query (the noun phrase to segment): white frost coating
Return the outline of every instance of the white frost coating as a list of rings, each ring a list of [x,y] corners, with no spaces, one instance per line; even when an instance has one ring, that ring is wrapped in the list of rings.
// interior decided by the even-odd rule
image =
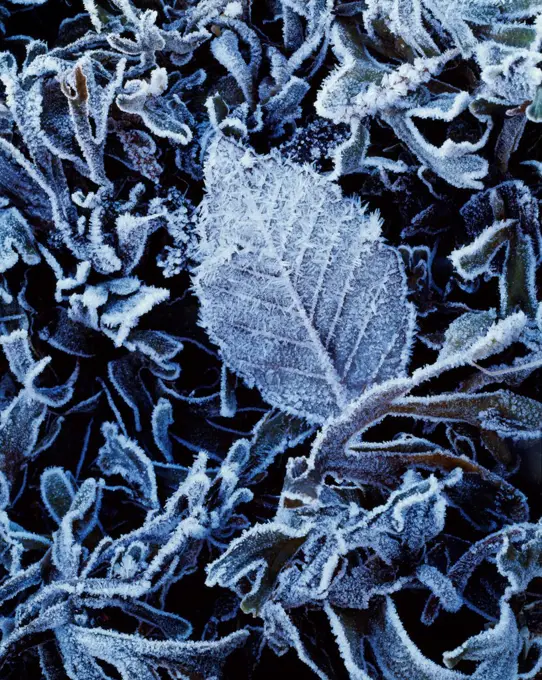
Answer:
[[[506,591],[507,600],[514,595],[526,590],[532,580],[542,576],[542,526],[539,522],[534,531],[522,528],[522,540],[518,541],[517,536],[512,543],[509,535],[503,532],[503,544],[496,558],[496,564],[500,574],[509,580],[509,585]]]
[[[230,587],[250,572],[254,574],[252,591],[257,590],[268,565],[264,553],[279,542],[294,539],[302,539],[307,533],[303,530],[295,530],[276,522],[263,525],[258,525],[246,531],[229,544],[227,552],[208,566],[206,586],[220,585],[224,587]]]
[[[452,651],[444,653],[443,658],[444,662],[448,668],[454,667],[459,661],[463,659],[481,662],[476,671],[471,677],[477,680],[498,680],[518,677],[518,658],[523,646],[523,641],[519,633],[514,613],[507,602],[502,602],[501,607],[501,613],[499,621],[494,627],[468,639],[465,643]]]
[[[469,244],[453,251],[449,258],[453,264],[457,272],[467,281],[472,281],[477,277],[488,272],[493,258],[497,251],[506,241],[506,232],[514,221],[512,220],[507,220],[494,223],[492,226],[488,227],[473,241]]]
[[[474,153],[485,145],[492,127],[491,117],[478,115],[479,119],[485,123],[485,131],[477,142],[473,143],[468,141],[456,142],[448,138],[439,148],[424,138],[414,123],[414,118],[439,120],[449,122],[466,110],[472,98],[468,92],[434,94],[425,86],[442,71],[448,62],[459,54],[458,50],[451,49],[438,56],[430,57],[416,57],[412,64],[406,62],[393,70],[390,65],[374,60],[348,30],[337,23],[332,30],[333,47],[340,64],[324,82],[315,102],[316,113],[321,116],[332,120],[336,123],[351,123],[356,119],[379,115],[418,158],[424,166],[428,167],[452,185],[461,188],[483,188],[480,179],[487,174],[488,166],[487,161]],[[406,22],[413,11],[402,7]]]
[[[330,680],[326,674],[321,670],[313,660],[304,645],[299,632],[290,619],[283,607],[279,603],[269,603],[265,604],[265,633],[267,638],[271,640],[280,647],[292,647],[297,653],[300,659],[322,680]]]
[[[407,96],[429,81],[442,70],[445,65],[457,53],[451,52],[434,58],[416,57],[412,63],[404,63],[394,69],[374,60],[366,52],[361,55],[355,53],[343,28],[336,23],[331,30],[333,50],[343,65],[332,73],[324,82],[315,102],[315,107],[319,116],[332,119],[335,123],[348,122],[354,117],[373,116],[385,110],[409,108],[410,102]]]
[[[496,322],[488,331],[485,336],[476,342],[470,349],[469,353],[473,361],[478,361],[499,353],[508,347],[514,342],[518,341],[527,324],[528,320],[525,314],[520,311]]]
[[[535,99],[537,90],[542,82],[542,70],[536,66],[542,60],[536,44],[540,38],[528,49],[520,49],[491,41],[484,42],[476,47],[476,57],[481,69],[481,84],[479,97],[491,102],[511,107],[515,107]]]
[[[222,66],[233,76],[242,92],[244,97],[247,102],[252,102],[253,98],[253,93],[252,72],[250,66],[246,63],[241,54],[239,47],[239,41],[237,36],[233,31],[226,29],[211,44],[211,48],[213,55]]]
[[[14,331],[8,335],[0,336],[0,344],[8,361],[10,370],[18,381],[23,385],[29,397],[38,402],[51,406],[63,406],[71,399],[78,374],[78,367],[77,365],[65,384],[54,387],[40,387],[36,384],[40,376],[51,361],[51,356],[46,356],[37,361],[33,358],[29,337],[26,330],[22,329]]]
[[[494,31],[508,28],[513,20],[537,16],[540,10],[540,3],[535,1],[522,3],[504,2],[472,2],[472,0],[457,0],[452,3],[448,0],[367,0],[364,7],[363,18],[366,29],[373,39],[380,43],[378,28],[383,24],[396,38],[405,42],[416,53],[421,54],[438,52],[439,48],[437,44],[452,45],[460,49],[464,59],[472,56],[478,44],[479,35],[472,28],[482,25],[490,25]]]
[[[41,260],[38,250],[36,249],[34,237],[30,228],[26,220],[16,208],[0,208],[0,273],[3,273],[15,265],[20,257],[26,264],[31,265],[37,264]]]
[[[183,112],[178,100],[173,97],[164,94],[168,86],[167,71],[161,67],[153,71],[148,82],[141,79],[130,80],[125,83],[123,92],[117,96],[116,103],[120,110],[129,113],[139,115],[150,131],[159,137],[184,145],[188,144],[192,138],[192,130],[176,115]]]
[[[406,298],[406,280],[399,254],[379,240],[380,222],[377,215],[366,215],[355,200],[342,198],[339,187],[307,166],[294,165],[274,155],[258,156],[225,137],[218,137],[211,147],[206,165],[206,196],[199,210],[200,263],[193,281],[202,305],[202,321],[214,341],[220,346],[227,365],[260,389],[266,400],[285,411],[318,422],[337,414],[370,385],[404,374],[412,340],[414,313]],[[247,165],[247,153],[252,155],[253,162]]]
[[[159,226],[158,220],[165,215],[165,211],[160,213],[148,215],[142,217],[124,213],[118,216],[116,220],[116,227],[119,243],[119,248],[124,260],[124,273],[130,273],[139,262],[146,248],[148,236]]]
[[[439,360],[446,359],[456,353],[470,350],[472,346],[487,334],[489,330],[496,320],[496,314],[495,310],[490,310],[481,312],[468,312],[462,315],[452,322],[445,332],[444,342],[439,355]]]
[[[154,468],[152,462],[144,452],[136,443],[119,432],[119,427],[112,423],[103,423],[102,430],[106,443],[100,448],[97,464],[105,475],[120,475],[131,485],[136,487],[138,496],[143,505],[156,510],[159,506]]]
[[[123,277],[93,286],[87,285],[83,293],[71,294],[69,314],[71,319],[96,330],[100,330],[110,337],[118,348],[128,339],[129,334],[136,326],[141,316],[145,314],[155,306],[169,297],[169,290],[143,285],[136,277]]]
[[[340,654],[351,679],[354,680],[372,680],[368,674],[359,666],[358,661],[363,661],[362,650],[362,639],[356,636],[356,631],[349,631],[342,617],[327,602],[324,607],[326,613],[329,619],[332,631],[336,639]]]
[[[43,403],[36,401],[27,389],[23,389],[18,394],[0,414],[0,460],[2,464],[2,469],[6,469],[6,464],[11,462],[5,458],[8,451],[11,456],[18,455],[23,459],[31,456],[37,444],[41,425],[47,414],[47,408]]]
[[[195,675],[199,674],[210,680],[217,680],[220,676],[220,666],[228,655],[236,648],[244,644],[248,635],[247,631],[241,630],[216,641],[196,641],[154,640],[135,635],[124,634],[101,628],[92,629],[71,625],[66,627],[65,635],[69,635],[71,639],[71,663],[77,664],[77,657],[72,652],[77,652],[81,660],[87,668],[86,654],[112,664],[120,673],[123,680],[132,680],[136,678],[149,678],[156,677],[156,667],[168,668],[173,674],[177,669],[180,677],[187,677],[187,672]],[[74,678],[82,677],[77,674]]]
[[[426,658],[408,636],[399,617],[397,610],[392,600],[388,598],[380,620],[375,622],[370,640],[373,650],[385,677],[390,680],[474,680],[512,680],[518,677],[518,658],[523,645],[512,610],[507,603],[502,603],[500,621],[492,628],[472,637],[459,647],[442,655],[447,669]],[[450,669],[462,659],[480,662],[473,673],[467,674]]]
[[[172,446],[168,431],[169,426],[174,422],[172,404],[166,399],[161,397],[158,401],[152,412],[151,421],[152,431],[154,440],[158,448],[163,455],[166,461],[173,462],[172,453]]]
[[[380,667],[384,673],[384,677],[395,680],[409,680],[414,677],[418,680],[466,680],[468,676],[442,667],[425,657],[410,639],[400,619],[392,600],[387,598],[382,618],[374,627],[375,631],[371,637],[370,642]]]
[[[20,383],[24,384],[30,371],[35,368],[36,362],[31,351],[28,333],[25,329],[12,331],[9,335],[4,335],[0,336],[0,344],[9,364],[10,370]]]
[[[432,591],[432,593],[438,597],[441,605],[445,611],[456,612],[461,608],[463,601],[461,597],[447,576],[434,567],[424,564],[418,568],[416,575],[420,582]]]
[[[236,18],[242,15],[243,11],[243,7],[241,2],[237,1],[232,1],[227,4],[225,8],[223,13],[225,17],[232,18]]]
[[[70,504],[73,499],[75,492],[71,478],[66,473],[61,467],[54,467],[52,468],[47,468],[42,474],[40,481],[41,498],[51,517],[60,525],[65,512],[68,508],[66,504]]]

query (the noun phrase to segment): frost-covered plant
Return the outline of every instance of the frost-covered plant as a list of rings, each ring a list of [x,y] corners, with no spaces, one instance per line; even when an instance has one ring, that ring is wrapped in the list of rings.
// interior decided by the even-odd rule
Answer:
[[[12,613],[4,619],[0,658],[4,662],[18,645],[22,645],[48,631],[53,633],[54,639],[38,646],[42,671],[49,678],[64,671],[69,678],[110,677],[99,661],[105,661],[127,679],[138,673],[154,673],[156,668],[165,668],[171,678],[195,673],[214,678],[226,656],[245,641],[246,632],[239,631],[215,642],[185,641],[193,629],[185,619],[162,610],[169,590],[174,583],[195,569],[204,542],[218,543],[228,534],[228,523],[239,524],[236,506],[252,498],[249,490],[238,486],[240,474],[247,462],[246,448],[236,446],[220,468],[208,473],[204,454],[198,457],[177,489],[162,506],[157,497],[157,483],[152,463],[136,443],[123,436],[113,424],[105,424],[106,443],[99,453],[98,464],[106,475],[121,474],[134,489],[148,511],[140,527],[114,538],[104,535],[99,520],[103,493],[108,491],[103,480],[88,478],[77,490],[71,476],[60,468],[47,468],[41,478],[41,500],[58,526],[50,540],[11,530],[8,520],[4,525],[3,541],[13,557],[6,563],[7,575],[0,589],[2,603],[12,602]],[[135,633],[118,632],[99,624],[108,619],[101,614],[116,609],[135,622]],[[36,542],[45,554],[23,568],[20,561],[27,539]],[[147,626],[145,637],[138,633],[138,627]],[[3,477],[5,493],[9,493]]]
[[[203,322],[222,349],[227,364],[259,387],[269,403],[318,423],[341,411],[371,384],[402,375],[409,355],[414,318],[412,306],[407,302],[405,277],[398,254],[381,241],[378,215],[366,216],[357,201],[342,198],[337,186],[305,166],[297,166],[275,157],[256,157],[251,151],[221,136],[211,146],[205,172],[207,193],[199,209],[200,263],[194,283],[202,304]]]
[[[542,331],[539,128],[542,117],[541,4],[539,0],[455,2],[448,0],[78,0],[70,5],[42,0],[9,0],[0,7],[0,657],[2,678],[248,678],[268,674],[370,680],[533,680],[542,672],[540,487]]]
[[[382,677],[403,678],[407,672],[416,672],[416,677],[450,679],[517,677],[525,642],[508,602],[512,594],[523,591],[536,575],[538,552],[529,561],[528,568],[503,536],[513,535],[523,550],[526,536],[537,536],[541,530],[535,525],[516,525],[517,530],[504,530],[501,542],[493,551],[498,553],[499,571],[511,584],[502,595],[500,616],[493,628],[470,638],[458,648],[443,655],[444,667],[424,658],[409,637],[397,613],[392,594],[413,588],[428,589],[439,606],[449,612],[456,612],[469,603],[463,592],[464,585],[474,566],[487,555],[464,560],[468,566],[461,571],[460,587],[453,567],[449,575],[438,570],[438,555],[453,538],[443,533],[449,500],[447,492],[462,484],[462,473],[457,469],[440,482],[432,475],[425,479],[412,471],[406,474],[402,483],[383,504],[368,510],[356,502],[357,492],[350,486],[322,484],[312,504],[296,503],[286,490],[274,523],[253,527],[233,542],[226,553],[209,567],[208,583],[234,588],[243,594],[242,608],[263,617],[265,641],[280,653],[292,647],[319,678],[334,677],[315,641],[305,641],[296,626],[296,610],[308,607],[307,614],[316,606],[325,610],[349,677],[363,678]],[[444,670],[456,665],[462,658],[481,662],[472,674]],[[542,666],[541,655],[532,668],[521,677],[533,678]]]

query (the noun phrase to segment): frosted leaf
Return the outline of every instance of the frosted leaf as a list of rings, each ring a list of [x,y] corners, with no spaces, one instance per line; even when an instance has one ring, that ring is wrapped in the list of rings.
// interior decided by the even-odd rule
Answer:
[[[65,514],[58,529],[54,535],[54,543],[52,553],[53,562],[64,579],[76,578],[79,574],[83,553],[81,543],[96,524],[98,511],[101,499],[101,485],[96,483],[94,479],[90,478],[85,481],[76,493],[68,510]]]
[[[379,239],[380,225],[377,215],[365,216],[355,200],[342,198],[338,187],[306,166],[296,166],[273,155],[260,157],[222,136],[214,142],[206,164],[206,196],[200,208],[199,222],[201,262],[193,282],[201,302],[203,323],[222,350],[227,365],[261,390],[266,400],[284,410],[316,422],[338,413],[370,385],[403,374],[408,359],[413,325],[413,310],[406,298],[406,281],[399,254]],[[337,280],[344,283],[337,290]]]
[[[362,172],[368,172],[374,167],[397,172],[404,172],[408,167],[402,162],[394,162],[382,157],[367,157],[367,152],[370,142],[370,138],[368,128],[362,125],[360,119],[354,118],[351,123],[351,136],[345,141],[337,146],[333,154],[335,167],[332,177],[335,178],[345,175]]]
[[[124,611],[139,619],[150,623],[161,630],[168,639],[175,640],[183,640],[190,636],[192,632],[192,626],[187,620],[175,614],[158,609],[143,602],[124,602],[123,607]]]
[[[385,45],[394,37],[397,41],[401,41],[416,53],[433,54],[439,51],[437,44],[454,45],[458,47],[466,58],[471,56],[478,43],[480,26],[487,26],[495,37],[499,36],[500,29],[511,28],[517,20],[537,15],[540,10],[540,2],[535,0],[518,4],[506,4],[482,1],[460,0],[454,3],[452,12],[448,0],[402,0],[398,3],[387,0],[369,0],[364,8],[363,19],[369,35],[379,43]]]
[[[258,610],[262,602],[273,587],[274,577],[287,560],[293,555],[305,539],[304,531],[295,531],[278,524],[268,524],[254,527],[230,543],[227,552],[208,567],[207,585],[212,586],[218,584],[224,587],[236,588],[241,580],[250,575],[251,579],[251,588],[242,601],[242,609],[247,612]]]
[[[373,59],[362,45],[357,35],[341,24],[337,23],[332,28],[333,49],[337,57],[342,63],[324,82],[315,104],[317,113],[336,122],[349,122],[353,119],[389,112],[407,110],[414,107],[417,103],[416,92],[441,71],[454,53],[450,52],[438,57],[426,58],[419,57],[414,59],[412,64],[404,63],[395,68]]]
[[[521,310],[508,316],[496,322],[490,326],[484,336],[480,335],[474,343],[469,347],[464,349],[465,354],[469,356],[473,361],[484,359],[503,351],[515,342],[519,341],[526,326],[528,320],[525,314]]]
[[[524,592],[528,587],[531,581],[542,576],[542,528],[535,525],[531,526],[527,528],[517,530],[515,534],[521,534],[512,537],[503,532],[502,546],[496,557],[496,563],[500,574],[507,578],[510,584],[507,590],[507,598],[512,594]]]
[[[475,362],[485,359],[498,354],[517,342],[523,342],[528,331],[528,317],[521,311],[511,314],[505,318],[491,323],[494,313],[492,309],[488,312],[470,312],[463,315],[451,323],[445,334],[445,342],[435,366],[444,366],[448,363],[451,367],[472,364],[484,372]],[[522,362],[515,362],[510,366],[505,368],[505,372],[513,372],[519,369]]]
[[[317,114],[338,123],[346,122],[356,126],[363,117],[379,115],[418,158],[423,164],[454,186],[462,188],[482,188],[479,180],[487,174],[487,161],[474,153],[485,145],[491,128],[491,118],[485,117],[486,130],[477,142],[456,142],[449,138],[438,148],[423,137],[412,119],[416,118],[451,121],[465,111],[471,99],[467,92],[433,95],[426,87],[429,81],[440,74],[448,61],[457,54],[452,49],[441,56],[415,58],[412,63],[403,63],[395,69],[370,57],[356,33],[337,22],[332,29],[333,48],[341,64],[324,82],[315,102]],[[404,7],[407,17],[413,11]]]
[[[458,611],[461,607],[463,603],[462,599],[447,576],[434,567],[425,564],[418,568],[416,575],[420,582],[432,591],[432,592],[440,601],[441,605],[445,611],[454,612]]]
[[[123,271],[129,275],[139,262],[145,250],[149,236],[154,231],[160,226],[161,213],[139,217],[127,213],[123,213],[116,218],[116,228],[118,239],[120,253],[122,257],[124,266]]]
[[[280,91],[267,99],[264,103],[263,107],[266,114],[266,123],[271,126],[273,130],[273,134],[278,136],[284,133],[286,125],[294,123],[302,114],[301,102],[310,88],[307,82],[296,76],[292,76],[288,82],[282,87]]]
[[[123,12],[125,21],[134,33],[134,40],[115,33],[110,33],[107,37],[108,43],[117,50],[127,55],[133,56],[140,55],[140,68],[135,67],[133,71],[144,70],[155,63],[155,53],[164,49],[166,42],[160,30],[156,25],[157,12],[149,10],[141,11],[135,9],[128,2],[118,3]]]
[[[506,252],[502,275],[499,284],[499,290],[501,302],[501,315],[509,314],[519,308],[523,310],[532,317],[536,314],[538,298],[536,278],[537,272],[538,260],[532,238],[516,229],[512,233]]]
[[[170,425],[174,422],[172,404],[166,399],[160,398],[153,410],[151,421],[154,440],[158,448],[163,455],[166,461],[172,462],[172,446],[168,431]]]
[[[33,399],[49,406],[64,406],[72,398],[75,384],[78,376],[78,366],[64,384],[53,387],[40,387],[39,383],[41,375],[51,361],[51,357],[44,357],[37,362],[33,357],[27,330],[16,330],[8,335],[0,335],[0,345],[10,365],[10,369],[16,378],[26,389]]]
[[[126,277],[91,286],[87,285],[84,292],[71,295],[69,314],[70,318],[95,330],[100,330],[112,339],[117,347],[122,345],[139,321],[140,317],[149,311],[156,305],[169,297],[169,291],[165,289],[142,285],[137,278]]]
[[[352,680],[371,680],[371,676],[365,671],[366,664],[364,660],[362,635],[356,623],[355,615],[348,611],[326,604],[325,610],[330,622],[332,630],[338,645],[339,651],[349,675]]]
[[[0,336],[0,343],[3,352],[8,361],[10,370],[19,382],[24,385],[28,380],[29,374],[34,373],[38,364],[33,357],[27,330],[16,330],[7,335]]]
[[[474,672],[468,675],[439,665],[425,657],[408,636],[392,600],[388,598],[385,605],[380,619],[375,620],[370,638],[370,643],[379,665],[386,677],[401,680],[414,677],[418,680],[499,680],[518,677],[518,657],[522,644],[514,617],[508,605],[503,606],[501,618],[495,627],[471,638],[456,650],[444,654],[445,664],[450,666],[462,658],[481,661]]]
[[[482,394],[450,394],[427,397],[406,397],[396,400],[390,410],[394,415],[407,414],[413,417],[436,422],[451,421],[466,422],[478,427],[496,432],[500,437],[510,437],[514,439],[538,439],[542,432],[542,404],[535,400],[504,390],[500,390],[492,393]]]
[[[34,237],[30,228],[27,222],[17,209],[13,208],[0,209],[0,273],[5,272],[16,264],[20,257],[26,264],[31,265],[37,264],[41,259],[40,255],[35,246]]]
[[[98,628],[90,629],[70,625],[69,632],[75,643],[92,656],[107,662],[119,671],[123,680],[131,680],[135,677],[150,679],[156,676],[156,668],[165,668],[171,678],[200,674],[206,678],[216,678],[220,676],[220,668],[229,654],[244,644],[248,635],[247,631],[241,630],[215,641],[194,641],[154,640],[135,635],[122,634],[115,631]]]
[[[478,46],[476,53],[477,60],[481,68],[481,77],[482,85],[478,96],[484,100],[511,107],[522,105],[526,101],[532,102],[542,81],[542,70],[536,66],[540,61],[540,54],[536,51],[520,50],[516,47],[511,47],[489,41]]]
[[[395,593],[400,591],[412,582],[412,576],[398,577],[396,567],[392,564],[388,564],[373,554],[367,559],[356,565],[356,553],[353,553],[352,563],[347,564],[331,586],[325,603],[333,606],[348,609],[366,610],[371,607],[375,598]]]
[[[481,234],[484,230],[498,222],[509,220],[516,220],[522,230],[531,235],[534,240],[540,243],[539,207],[537,202],[529,188],[521,181],[515,180],[501,183],[497,186],[480,193],[474,194],[460,210],[460,214],[463,218],[469,235],[474,238]]]
[[[5,472],[9,479],[25,459],[32,456],[38,441],[40,428],[47,414],[47,409],[45,405],[33,399],[27,390],[21,390],[17,396],[11,402],[0,414],[0,449],[1,453],[0,464],[1,469]]]
[[[281,454],[289,448],[295,446],[305,440],[313,432],[313,428],[307,425],[304,420],[285,414],[280,411],[274,410],[269,412],[258,422],[253,431],[253,436],[251,444],[250,475],[253,478],[265,471],[272,463],[277,455]]]
[[[297,559],[295,564],[287,565],[278,577],[275,598],[288,608],[300,607],[309,602],[323,602],[330,595],[334,582],[336,574],[342,564],[343,556],[347,549],[341,532],[333,532],[333,521],[329,522],[329,528],[324,526],[327,522],[322,520],[321,525],[307,537],[302,547],[303,563],[301,570]]]
[[[211,44],[212,53],[219,63],[233,76],[243,95],[246,101],[252,104],[253,100],[253,86],[252,79],[253,73],[250,67],[243,58],[239,49],[239,43],[237,35],[231,30],[225,29],[221,33]]]
[[[444,343],[439,354],[439,359],[444,359],[456,353],[466,350],[470,350],[475,343],[486,336],[489,330],[496,320],[496,314],[494,310],[484,312],[469,312],[464,314],[450,324],[445,333]]]
[[[145,388],[140,375],[142,364],[139,356],[132,354],[109,362],[107,367],[108,377],[110,382],[117,393],[124,401],[128,407],[132,410],[135,423],[135,428],[138,433],[142,430],[141,420],[149,416],[152,408],[152,402],[149,393]]]
[[[207,23],[215,20],[221,15],[223,15],[231,1],[232,0],[200,0],[198,3],[188,9],[186,13],[188,25],[189,27],[198,26],[202,26]],[[243,4],[245,0],[242,0]]]
[[[412,472],[406,475],[400,488],[391,494],[387,502],[369,512],[355,506],[343,504],[327,486],[321,489],[321,504],[296,517],[296,510],[290,510],[285,500],[274,522],[255,526],[231,543],[227,551],[208,568],[208,585],[219,584],[243,593],[242,607],[244,611],[259,613],[263,618],[270,598],[290,609],[326,599],[336,604],[354,608],[366,608],[372,596],[393,592],[403,586],[404,580],[393,577],[393,570],[386,566],[414,559],[428,542],[441,532],[444,526],[446,501],[442,490],[452,488],[460,482],[462,474],[458,471],[439,483],[433,475],[426,480]],[[347,553],[361,555],[360,547],[372,555],[367,565],[361,564],[359,570],[350,571],[338,568]],[[247,578],[251,588],[246,588]]]
[[[71,479],[62,468],[55,467],[46,469],[42,474],[40,481],[40,487],[42,500],[52,518],[59,524],[68,511],[72,503],[75,492]]]
[[[470,233],[478,234],[471,243],[454,251],[450,257],[457,271],[465,280],[470,281],[483,274],[486,278],[498,276],[502,316],[510,314],[519,308],[531,317],[535,317],[537,304],[536,271],[541,245],[541,238],[537,204],[528,188],[522,182],[506,182],[471,199],[461,210]],[[498,265],[494,264],[495,257],[500,251],[503,255]],[[484,226],[489,222],[491,226]]]
[[[326,460],[326,472],[343,480],[348,480],[362,484],[372,484],[389,488],[396,487],[402,475],[409,469],[426,469],[448,471],[458,468],[464,471],[462,484],[447,489],[447,496],[469,521],[476,526],[489,530],[494,530],[498,528],[503,517],[515,522],[525,521],[529,515],[525,497],[509,483],[468,458],[442,450],[428,442],[406,437],[383,443],[363,442],[340,457]],[[490,507],[483,509],[478,505],[473,506],[473,502],[480,494],[493,499]]]
[[[491,262],[501,247],[507,243],[510,236],[511,227],[515,225],[511,219],[506,221],[498,222],[483,231],[473,242],[452,252],[450,259],[458,273],[466,280],[470,281],[483,274],[487,273],[491,273]]]
[[[162,37],[165,42],[164,50],[172,52],[171,57],[172,63],[176,65],[181,66],[188,62],[193,56],[193,52],[202,44],[211,38],[212,34],[205,29],[191,31],[183,35],[176,31],[162,31]]]
[[[382,116],[397,135],[419,159],[422,163],[453,186],[460,188],[482,189],[483,185],[480,180],[485,177],[488,171],[488,164],[486,160],[475,153],[485,145],[492,127],[491,118],[486,118],[486,130],[477,142],[456,142],[448,137],[439,148],[425,139],[414,122],[413,117],[450,121],[467,108],[470,99],[465,92],[456,96],[443,94],[430,105],[414,108],[407,112],[388,112]]]
[[[456,590],[460,593],[464,593],[477,568],[485,561],[496,562],[499,573],[510,582],[504,593],[505,601],[509,600],[510,596],[525,590],[533,578],[537,578],[540,574],[540,531],[539,526],[519,521],[481,539],[464,552],[448,571],[447,575]],[[424,617],[427,623],[432,623],[438,614],[438,606],[434,598],[430,598],[426,606]],[[494,605],[490,614],[491,619],[495,617]],[[485,614],[483,607],[479,606],[475,608]]]
[[[109,111],[117,91],[120,87],[124,73],[125,61],[121,60],[117,65],[116,72],[109,82],[103,87],[98,87],[97,63],[86,56],[79,60],[72,72],[61,73],[60,79],[61,89],[67,99],[77,142],[90,172],[91,179],[98,184],[105,186],[110,186],[110,182],[106,176],[104,168],[104,150],[107,133],[107,123]]]
[[[518,678],[518,659],[523,647],[523,640],[520,635],[514,614],[508,602],[502,602],[500,619],[494,627],[472,637],[456,649],[443,655],[444,662],[448,668],[452,668],[462,659],[481,662],[471,677],[483,680],[499,680],[503,678]]]
[[[269,602],[265,605],[264,618],[265,624],[264,631],[265,637],[273,649],[279,654],[284,654],[289,648],[293,648],[297,652],[299,659],[309,667],[317,677],[323,680],[330,680],[328,675],[322,670],[309,651],[299,632],[281,603]]]
[[[184,145],[191,141],[192,133],[185,121],[187,117],[186,108],[177,95],[164,95],[168,85],[168,77],[165,68],[160,68],[153,71],[149,82],[139,79],[126,82],[122,93],[117,96],[116,102],[121,111],[139,115],[149,130],[156,135]]]
[[[442,531],[444,526],[447,502],[443,492],[446,487],[453,487],[461,481],[462,471],[456,470],[440,483],[432,474],[426,481],[413,471],[405,474],[402,485],[390,495],[386,503],[370,512],[358,526],[353,527],[345,537],[348,547],[369,546],[388,564],[409,553],[414,553]]]
[[[76,322],[69,318],[67,310],[63,308],[57,308],[58,314],[57,320],[50,326],[43,329],[39,332],[39,337],[57,349],[73,356],[87,358],[92,357],[95,353],[95,342],[97,338],[97,334],[93,333],[90,329]]]
[[[142,504],[150,509],[155,509],[159,507],[157,495],[156,480],[152,463],[145,453],[136,443],[119,432],[119,427],[112,423],[104,423],[102,430],[106,443],[100,448],[97,464],[105,475],[119,475],[125,479],[128,484],[134,488],[134,495]]]

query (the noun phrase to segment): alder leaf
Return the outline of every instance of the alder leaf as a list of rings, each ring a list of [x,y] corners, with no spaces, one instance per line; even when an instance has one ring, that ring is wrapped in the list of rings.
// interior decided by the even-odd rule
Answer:
[[[356,200],[342,197],[339,187],[306,165],[296,165],[275,154],[260,157],[226,137],[218,137],[211,147],[205,168],[207,193],[199,210],[200,260],[193,283],[201,301],[202,324],[220,347],[227,365],[259,389],[268,402],[282,410],[316,423],[337,414],[371,385],[403,375],[408,360],[414,324],[413,308],[407,300],[406,280],[400,255],[380,239],[380,218],[375,214],[367,215]]]

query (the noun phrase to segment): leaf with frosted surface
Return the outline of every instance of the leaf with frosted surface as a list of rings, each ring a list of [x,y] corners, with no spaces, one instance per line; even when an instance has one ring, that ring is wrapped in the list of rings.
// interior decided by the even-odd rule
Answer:
[[[339,187],[307,166],[294,165],[276,155],[258,156],[222,136],[213,143],[206,165],[206,196],[200,208],[201,262],[193,282],[201,300],[203,325],[221,348],[227,365],[260,389],[267,401],[283,410],[318,423],[339,412],[370,385],[402,375],[408,360],[414,314],[406,298],[406,281],[399,254],[379,239],[380,221],[376,215],[366,215],[355,200],[341,197]]]

